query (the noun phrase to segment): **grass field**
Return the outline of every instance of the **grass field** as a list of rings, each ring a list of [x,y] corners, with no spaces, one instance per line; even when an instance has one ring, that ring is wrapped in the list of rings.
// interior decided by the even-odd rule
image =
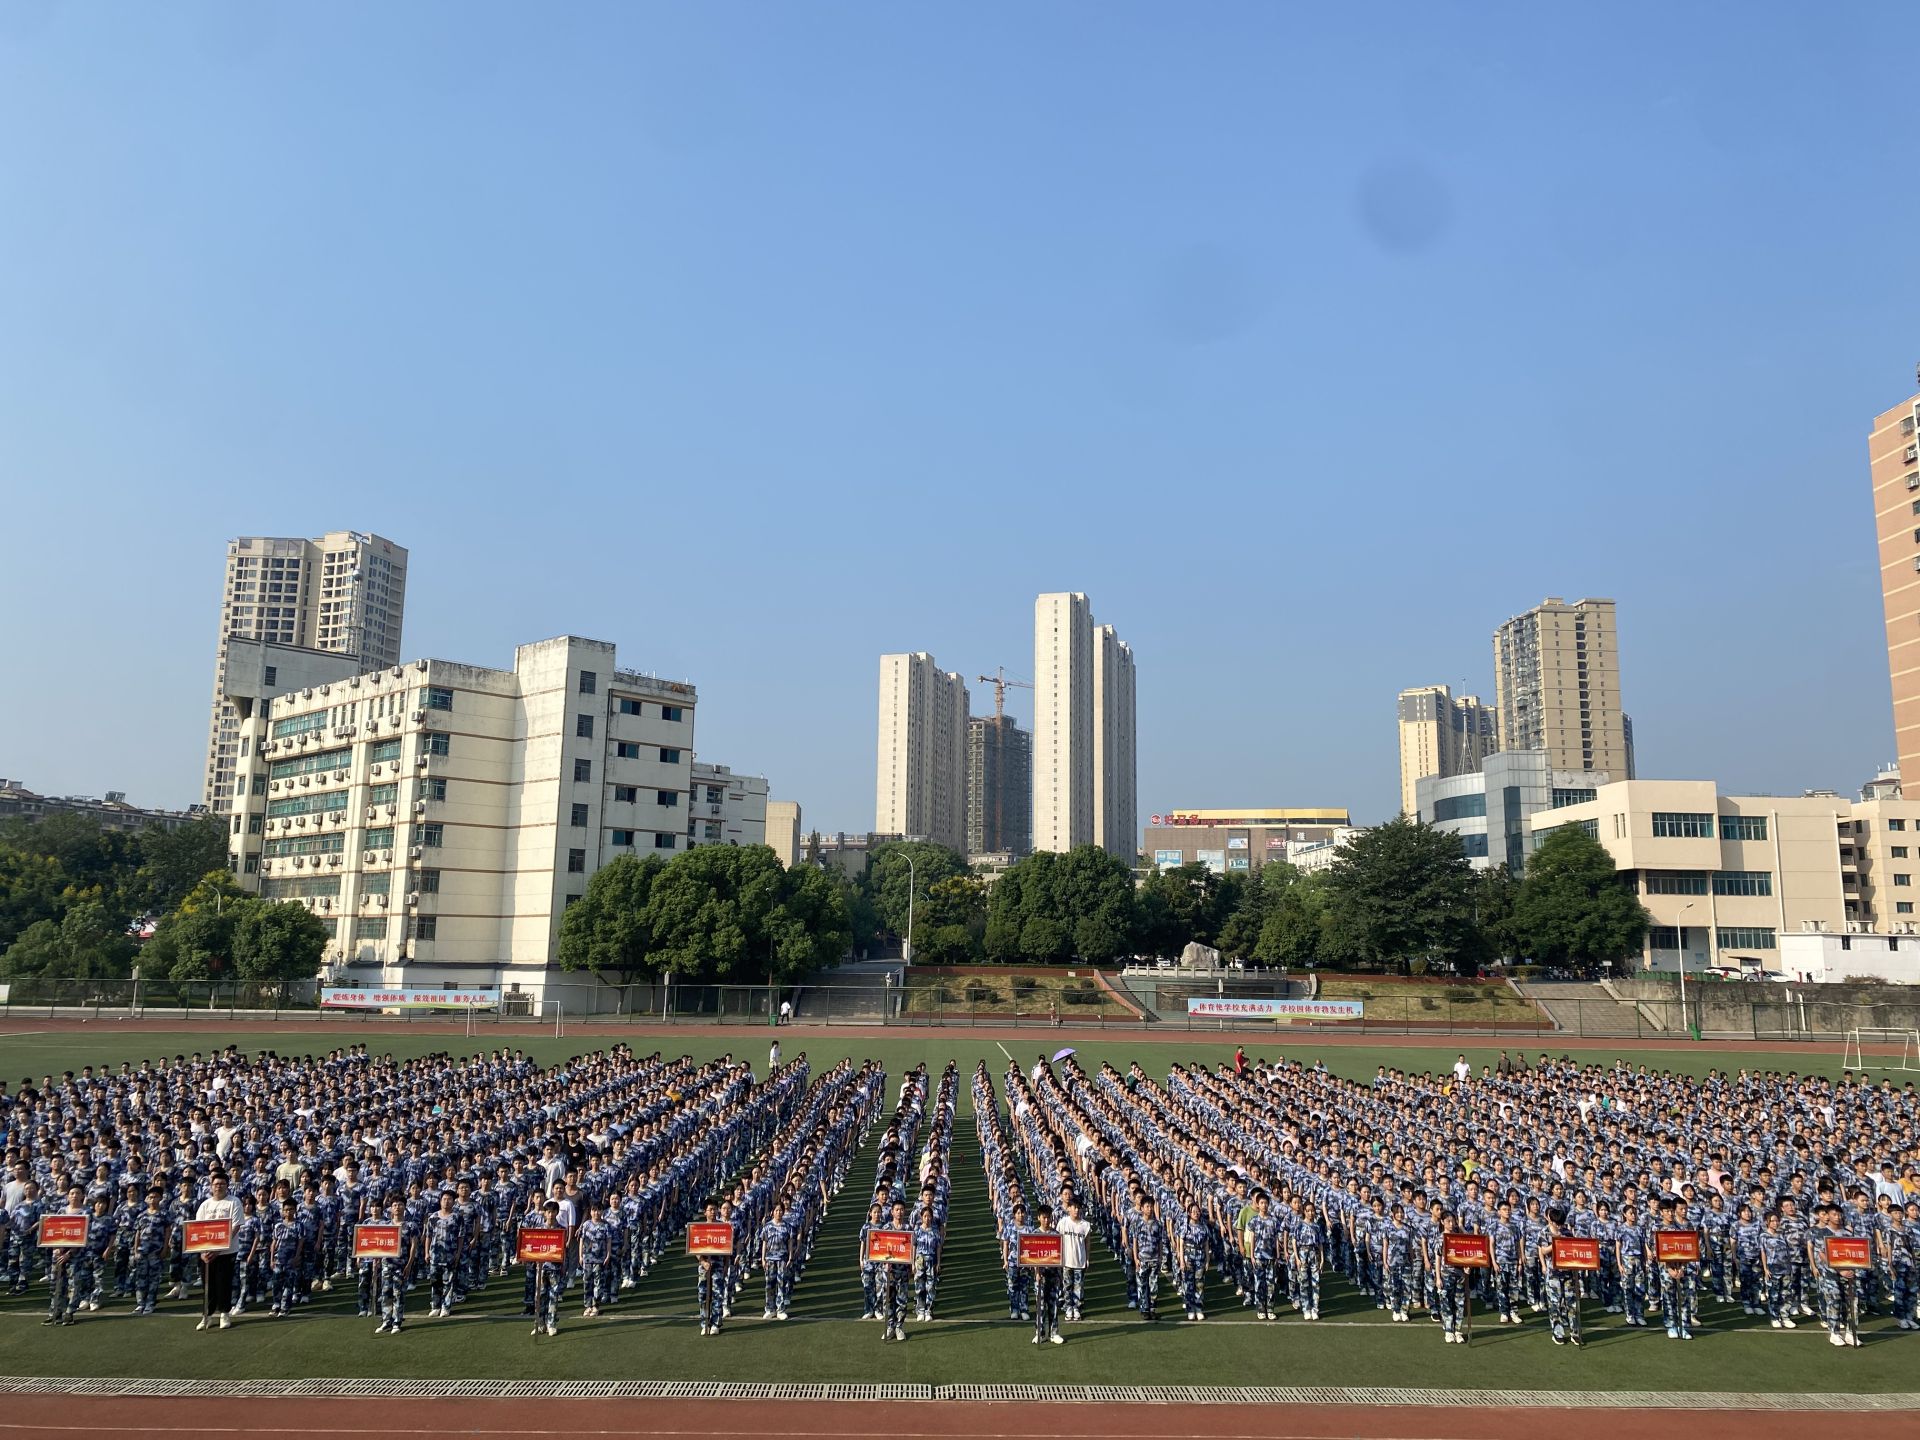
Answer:
[[[337,1376],[400,1377],[1172,1384],[1258,1383],[1676,1390],[1881,1391],[1911,1388],[1920,1337],[1872,1327],[1859,1351],[1835,1351],[1814,1325],[1783,1333],[1710,1302],[1691,1345],[1589,1313],[1590,1346],[1580,1353],[1552,1346],[1538,1318],[1519,1330],[1485,1328],[1470,1350],[1444,1346],[1431,1324],[1392,1325],[1338,1281],[1330,1281],[1320,1324],[1251,1322],[1216,1277],[1209,1277],[1213,1317],[1205,1325],[1143,1324],[1126,1307],[1115,1262],[1096,1244],[1087,1319],[1060,1349],[1031,1346],[1027,1327],[1008,1322],[965,1083],[954,1143],[954,1193],[939,1322],[910,1328],[908,1345],[882,1345],[878,1325],[861,1323],[854,1256],[859,1196],[872,1181],[872,1149],[857,1163],[846,1192],[827,1217],[810,1271],[798,1283],[790,1323],[761,1323],[754,1281],[726,1335],[703,1339],[694,1327],[691,1264],[672,1259],[602,1319],[582,1321],[570,1299],[558,1338],[533,1340],[519,1314],[520,1280],[497,1280],[446,1321],[426,1321],[424,1296],[416,1291],[407,1334],[376,1338],[343,1292],[320,1296],[311,1311],[280,1322],[248,1314],[230,1332],[195,1333],[193,1302],[164,1302],[160,1316],[136,1320],[119,1304],[66,1329],[42,1329],[38,1311],[14,1301],[0,1311],[0,1374],[214,1378]],[[0,1036],[0,1075],[12,1077],[211,1047],[220,1035],[107,1033]],[[788,1056],[805,1047],[818,1063],[846,1054],[881,1059],[895,1078],[914,1062],[1005,1065],[999,1045],[955,1031],[905,1038],[782,1034]],[[1748,1065],[1839,1073],[1838,1046],[1830,1057],[1727,1050],[1616,1052],[1630,1060],[1691,1072]],[[1083,1064],[1136,1059],[1157,1075],[1173,1060],[1196,1064],[1230,1055],[1231,1041],[1218,1047],[1140,1043],[1129,1037],[1078,1045]],[[1321,1053],[1336,1072],[1363,1078],[1382,1062],[1426,1069],[1451,1063],[1455,1050],[1328,1045]],[[763,1063],[766,1033],[725,1037],[635,1037],[636,1048],[709,1056],[730,1048]],[[371,1033],[372,1048],[407,1055],[485,1046],[459,1036]],[[319,1052],[357,1036],[292,1032],[232,1038],[289,1053]],[[612,1041],[547,1038],[519,1043],[544,1062]],[[1285,1037],[1285,1051],[1304,1059],[1317,1053],[1310,1037]],[[1467,1047],[1469,1060],[1493,1059],[1499,1049]],[[1022,1042],[1014,1057],[1029,1066],[1037,1046]]]

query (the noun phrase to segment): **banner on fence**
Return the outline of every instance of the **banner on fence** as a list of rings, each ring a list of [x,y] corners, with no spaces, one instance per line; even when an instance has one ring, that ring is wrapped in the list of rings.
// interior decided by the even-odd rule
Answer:
[[[322,987],[320,1004],[322,1008],[430,1008],[483,1009],[496,1008],[500,1003],[500,991],[496,986],[455,989],[398,986],[394,987]]]
[[[206,1253],[224,1253],[232,1248],[233,1226],[231,1220],[186,1221],[183,1228],[182,1254]]]
[[[1365,1001],[1358,999],[1323,1000],[1300,999],[1205,997],[1188,997],[1188,1016],[1202,1018],[1285,1019],[1293,1018],[1347,1020],[1363,1018]]]
[[[907,1230],[877,1229],[867,1232],[865,1258],[868,1263],[910,1263],[913,1258],[913,1233]]]

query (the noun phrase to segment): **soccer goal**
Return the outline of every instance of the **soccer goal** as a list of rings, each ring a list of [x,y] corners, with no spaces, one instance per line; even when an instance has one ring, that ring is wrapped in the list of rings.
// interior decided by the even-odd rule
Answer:
[[[1857,1070],[1894,1070],[1908,1072],[1920,1072],[1920,1030],[1894,1027],[1853,1027],[1847,1033],[1843,1053],[1843,1068]],[[1869,1044],[1886,1048],[1886,1053],[1875,1053],[1870,1059],[1864,1047]],[[1893,1053],[1897,1045],[1899,1054]]]

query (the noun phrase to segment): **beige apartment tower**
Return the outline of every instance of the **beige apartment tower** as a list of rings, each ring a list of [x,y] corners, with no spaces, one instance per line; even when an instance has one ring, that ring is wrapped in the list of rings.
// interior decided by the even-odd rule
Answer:
[[[1885,620],[1895,739],[1902,777],[1920,777],[1920,433],[1920,394],[1875,417],[1870,438],[1870,469]]]
[[[1493,636],[1500,750],[1544,750],[1552,771],[1603,771],[1614,777],[1634,778],[1630,722],[1622,711],[1614,600],[1582,599],[1570,604],[1551,596],[1541,604],[1501,625]]]
[[[221,601],[210,729],[202,798],[213,811],[224,811],[233,794],[243,719],[228,687],[229,640],[243,640],[350,657],[366,670],[395,664],[400,656],[408,551],[377,535],[345,530],[313,538],[241,537],[229,541]]]
[[[930,653],[885,654],[880,658],[876,775],[876,832],[928,839],[964,854],[966,844],[966,780],[969,698],[961,675],[940,670]]]
[[[1483,703],[1478,696],[1453,697],[1447,685],[1403,689],[1397,700],[1402,814],[1410,816],[1418,814],[1417,783],[1425,777],[1443,778],[1478,773],[1485,758],[1499,749],[1498,708]]]
[[[1136,860],[1138,839],[1134,655],[1112,626],[1095,626],[1087,595],[1076,591],[1038,595],[1035,606],[1034,673],[1034,720],[1032,750],[1032,843],[1034,850],[1064,852],[1082,844],[1097,843],[1131,865]]]

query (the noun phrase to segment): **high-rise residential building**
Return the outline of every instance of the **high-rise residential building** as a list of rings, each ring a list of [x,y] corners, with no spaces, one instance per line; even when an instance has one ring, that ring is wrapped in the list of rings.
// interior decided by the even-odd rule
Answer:
[[[767,844],[769,783],[764,777],[737,774],[725,766],[695,761],[692,766],[687,831],[689,847],[718,844],[743,846]]]
[[[1087,596],[1077,591],[1040,594],[1035,606],[1033,751],[1032,755],[1032,845],[1036,850],[1063,851],[1094,842],[1131,864],[1135,861],[1138,834],[1135,723],[1135,666],[1133,653],[1109,625],[1096,628]]]
[[[1094,664],[1094,839],[1111,854],[1133,865],[1138,858],[1137,771],[1135,731],[1135,667],[1131,648],[1109,624],[1094,629],[1092,652]]]
[[[620,669],[610,643],[565,637],[518,647],[511,671],[422,659],[271,697],[247,719],[230,824],[230,861],[237,879],[269,898],[299,900],[327,926],[329,966],[362,966],[380,982],[502,985],[541,995],[565,907],[583,895],[594,872],[620,854],[672,856],[686,849],[696,693],[693,686]]]
[[[966,844],[966,787],[968,691],[961,675],[940,670],[929,653],[884,654],[880,660],[876,779],[876,831],[927,839],[961,852]]]
[[[1499,748],[1496,707],[1484,704],[1477,695],[1454,697],[1447,685],[1403,689],[1398,698],[1398,725],[1402,814],[1411,816],[1417,812],[1417,784],[1422,778],[1445,777],[1476,773],[1486,757]]]
[[[1540,605],[1502,624],[1493,635],[1500,750],[1546,750],[1550,771],[1604,771],[1617,778],[1633,778],[1633,761],[1622,704],[1614,601],[1607,599],[1582,599],[1570,604],[1551,596]]]
[[[1036,599],[1034,653],[1034,719],[1032,757],[1032,844],[1036,850],[1062,852],[1094,840],[1093,779],[1093,644],[1091,608],[1086,595],[1075,591],[1042,594]]]
[[[802,812],[799,802],[768,799],[766,807],[766,839],[784,868],[792,868],[798,861],[802,853]]]
[[[1920,775],[1920,433],[1920,394],[1875,417],[1869,442],[1870,470],[1882,590],[1897,758],[1902,775]]]
[[[393,665],[400,657],[408,551],[377,535],[343,530],[314,538],[242,537],[229,541],[221,603],[209,740],[203,784],[204,804],[223,812],[232,796],[246,700],[265,699],[274,689],[252,694],[228,677],[230,641],[244,640],[350,659],[354,670]],[[314,674],[335,674],[322,660],[309,667]]]
[[[967,854],[1005,853],[1018,857],[1031,852],[1032,737],[1005,714],[968,719],[967,812]]]

